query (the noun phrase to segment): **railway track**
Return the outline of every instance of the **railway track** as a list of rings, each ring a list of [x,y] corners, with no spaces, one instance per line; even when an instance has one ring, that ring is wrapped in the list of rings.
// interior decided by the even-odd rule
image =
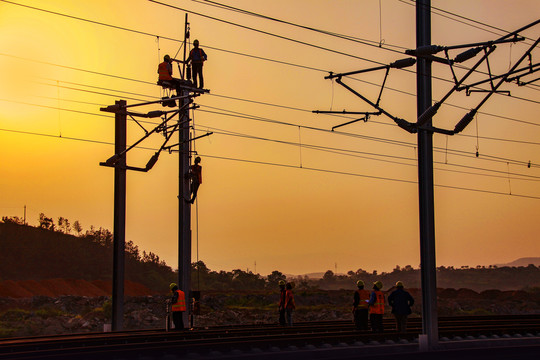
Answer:
[[[260,325],[224,326],[209,328],[166,332],[162,329],[117,332],[111,333],[93,333],[6,339],[0,340],[0,359],[101,359],[165,358],[168,356],[172,359],[195,354],[209,357],[227,354],[232,359],[234,354],[261,353],[284,350],[292,352],[299,349],[325,349],[323,348],[371,345],[394,345],[399,344],[405,348],[418,348],[417,342],[421,329],[421,318],[410,318],[408,325],[408,331],[404,334],[398,334],[395,330],[393,319],[384,319],[385,333],[360,332],[354,329],[352,322],[334,321],[299,323],[291,327],[283,327],[275,325]],[[526,315],[528,316],[468,317],[439,317],[439,334],[441,341],[449,340],[472,339],[538,338],[540,352],[540,315]]]

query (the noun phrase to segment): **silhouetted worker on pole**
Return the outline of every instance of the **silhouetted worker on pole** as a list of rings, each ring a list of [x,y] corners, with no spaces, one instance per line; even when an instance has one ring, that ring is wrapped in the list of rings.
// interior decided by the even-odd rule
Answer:
[[[371,327],[373,332],[384,332],[383,321],[384,308],[385,300],[384,295],[381,290],[383,286],[382,281],[377,281],[374,283],[373,290],[370,295],[369,306],[369,311]]]
[[[392,312],[396,320],[397,331],[401,333],[406,332],[407,322],[407,316],[412,314],[411,307],[414,303],[414,298],[410,294],[410,293],[404,290],[403,282],[399,281],[396,284],[397,289],[390,294],[388,298],[388,303],[392,308]]]
[[[286,326],[285,311],[286,291],[285,286],[286,288],[286,282],[283,280],[279,280],[278,285],[279,283],[280,293],[280,300],[278,310],[279,308],[279,324],[283,326]]]
[[[165,82],[169,82],[175,88],[177,87],[178,83],[178,79],[173,78],[173,70],[172,65],[173,59],[171,59],[169,55],[165,55],[164,57],[164,61],[158,65],[158,71],[157,71],[159,76],[158,80],[158,84],[161,85]]]
[[[368,305],[370,297],[369,291],[364,289],[364,283],[362,280],[358,280],[357,283],[358,290],[356,290],[354,294],[353,307],[354,322],[357,330],[368,330]]]
[[[190,166],[190,169],[188,174],[190,181],[191,198],[188,202],[193,204],[196,198],[199,186],[202,182],[202,166],[198,164],[201,162],[201,158],[198,155],[195,159],[194,164]]]
[[[203,70],[203,63],[207,60],[207,56],[203,49],[199,48],[199,40],[194,40],[193,44],[194,48],[191,50],[186,62],[187,63],[191,62],[192,74],[192,78],[193,84],[195,88],[203,89],[204,84],[203,75],[202,68]],[[197,75],[199,78],[199,87],[198,84]]]
[[[179,290],[177,284],[171,282],[170,289],[173,295],[171,301],[171,305],[172,317],[175,328],[175,330],[183,330],[184,328],[183,318],[183,314],[186,310],[186,306],[185,295],[183,291]]]

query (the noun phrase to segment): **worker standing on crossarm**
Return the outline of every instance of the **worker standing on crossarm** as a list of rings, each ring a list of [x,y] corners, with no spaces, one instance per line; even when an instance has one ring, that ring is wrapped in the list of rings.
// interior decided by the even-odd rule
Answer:
[[[195,88],[203,89],[204,84],[203,75],[202,68],[203,70],[203,63],[207,60],[207,56],[203,49],[199,47],[199,40],[194,40],[193,44],[194,48],[190,52],[188,57],[185,62],[188,63],[191,61],[192,74],[192,78],[193,84]],[[199,78],[199,87],[198,84],[197,75]]]
[[[202,182],[202,166],[200,165],[201,159],[198,155],[195,159],[194,164],[190,166],[189,172],[187,175],[190,180],[190,188],[191,196],[190,200],[185,200],[193,204],[196,198],[199,186]]]
[[[285,327],[286,323],[285,315],[286,309],[285,311],[286,290],[286,282],[283,280],[279,280],[278,284],[280,289],[280,299],[278,308],[279,314],[279,324]]]
[[[369,301],[369,314],[371,326],[373,332],[384,332],[383,319],[385,300],[384,294],[381,290],[383,286],[382,281],[376,281],[373,286],[373,290],[371,293]]]
[[[175,330],[183,330],[184,328],[183,318],[183,314],[186,310],[185,293],[178,288],[177,284],[171,282],[170,289],[172,293],[171,305],[172,317],[175,328]]]
[[[404,284],[399,280],[396,284],[397,289],[390,294],[388,298],[388,303],[392,308],[392,312],[396,320],[397,331],[401,333],[406,332],[407,322],[407,318],[412,312],[411,307],[414,303],[414,298],[410,294],[410,293],[404,290]]]
[[[370,297],[369,291],[364,289],[364,282],[358,279],[357,284],[358,289],[355,291],[353,299],[353,310],[354,320],[355,326],[357,330],[368,330],[368,305]]]
[[[293,325],[292,318],[292,314],[296,307],[295,308],[295,303],[293,294],[292,290],[293,286],[293,284],[289,282],[286,285],[285,304],[285,308],[288,326],[292,326]]]

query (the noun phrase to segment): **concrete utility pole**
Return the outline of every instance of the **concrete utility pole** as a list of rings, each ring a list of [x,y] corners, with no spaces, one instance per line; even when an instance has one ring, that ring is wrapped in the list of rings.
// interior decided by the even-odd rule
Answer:
[[[179,193],[178,197],[179,203],[178,261],[178,288],[184,292],[186,301],[186,310],[183,315],[183,323],[188,325],[191,313],[191,216],[191,211],[190,204],[185,200],[190,198],[190,180],[185,176],[189,172],[190,160],[190,128],[188,103],[191,101],[187,96],[190,91],[184,88],[179,95],[187,97],[178,102],[181,110],[179,114]],[[189,36],[189,30],[188,15],[186,12],[185,17],[183,66],[182,81],[186,78],[186,53]]]
[[[115,166],[114,175],[114,212],[113,245],[113,268],[112,305],[112,331],[123,331],[124,280],[125,248],[126,198],[126,156],[125,154],[120,157]],[[115,154],[122,154],[126,149],[126,135],[127,131],[126,124],[126,100],[115,101],[115,105],[122,110],[115,113]]]
[[[418,160],[419,182],[419,210],[421,265],[422,309],[423,336],[420,345],[427,350],[431,350],[435,348],[438,342],[438,332],[436,280],[435,237],[434,204],[433,157],[433,133],[429,128],[433,125],[430,119],[424,126],[418,128]],[[418,118],[432,103],[431,61],[418,56],[417,61],[417,112]],[[416,0],[416,48],[431,45],[431,35],[430,0]],[[426,335],[428,344],[424,343]]]
[[[184,324],[189,324],[188,320],[191,313],[191,250],[191,216],[190,203],[186,201],[190,196],[190,181],[185,175],[189,172],[190,160],[190,135],[189,110],[186,104],[191,100],[188,98],[183,98],[179,103],[180,108],[185,107],[179,114],[179,194],[178,198],[179,202],[179,220],[178,271],[178,281],[179,289],[185,293],[186,305],[186,310],[184,313]],[[181,96],[189,95],[189,90],[183,89]]]

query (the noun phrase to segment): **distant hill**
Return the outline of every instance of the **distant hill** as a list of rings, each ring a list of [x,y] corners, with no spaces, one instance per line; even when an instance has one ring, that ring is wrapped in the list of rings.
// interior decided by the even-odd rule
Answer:
[[[18,281],[32,280],[37,281],[56,278],[84,280],[88,281],[112,279],[113,239],[112,233],[105,229],[93,229],[80,236],[76,236],[52,230],[9,222],[0,222],[0,282],[5,280]],[[129,241],[126,245],[125,264],[125,279],[134,282],[141,284],[152,290],[168,289],[169,283],[176,278],[175,272],[155,255],[150,253],[139,254],[138,247]]]
[[[523,266],[527,266],[531,264],[535,265],[536,266],[540,266],[540,257],[526,257],[524,258],[520,258],[509,263],[503,264],[497,264],[496,266],[500,267],[507,266],[517,266],[515,267]]]

